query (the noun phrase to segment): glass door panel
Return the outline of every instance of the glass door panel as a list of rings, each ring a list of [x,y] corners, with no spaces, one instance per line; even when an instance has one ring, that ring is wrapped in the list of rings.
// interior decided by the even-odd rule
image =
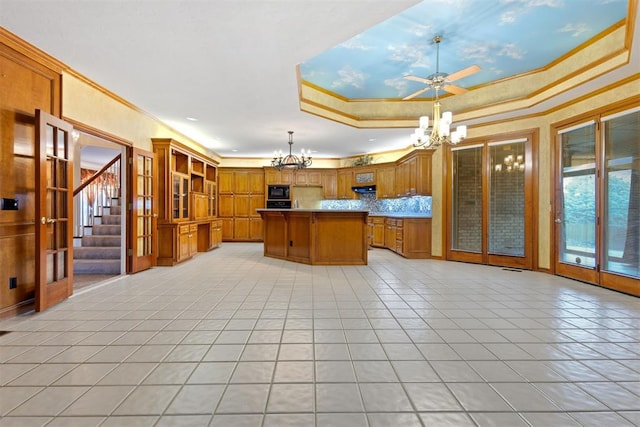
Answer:
[[[559,232],[559,262],[591,269],[595,268],[596,244],[596,157],[595,124],[591,124],[565,132],[561,134],[561,181],[560,185],[561,193],[560,209],[556,216]]]
[[[640,138],[640,112],[636,111],[619,117],[604,121],[605,163],[606,172],[604,176],[604,237],[603,241],[604,249],[602,268],[605,271],[638,278],[640,277]]]
[[[517,141],[489,144],[489,160],[490,164],[488,224],[489,237],[488,242],[488,253],[493,254],[515,256],[525,256],[525,139]]]
[[[155,201],[156,187],[154,175],[155,171],[154,157],[152,153],[138,149],[134,149],[132,154],[134,159],[131,174],[133,178],[132,197],[134,208],[132,212],[132,249],[131,268],[132,272],[142,271],[156,265],[157,253],[157,234],[156,227],[157,215],[155,211]],[[176,199],[174,192],[173,207],[173,213],[180,212],[179,203],[181,199]],[[174,176],[174,188],[181,188],[179,177]]]
[[[482,253],[482,163],[482,146],[452,150],[453,164],[452,213],[452,250]]]

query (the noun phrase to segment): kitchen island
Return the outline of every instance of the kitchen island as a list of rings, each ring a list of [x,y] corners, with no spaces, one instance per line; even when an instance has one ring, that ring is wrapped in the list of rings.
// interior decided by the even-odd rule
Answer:
[[[264,255],[270,257],[314,265],[367,265],[368,237],[368,211],[354,210],[294,209],[256,209],[263,219],[264,235]]]

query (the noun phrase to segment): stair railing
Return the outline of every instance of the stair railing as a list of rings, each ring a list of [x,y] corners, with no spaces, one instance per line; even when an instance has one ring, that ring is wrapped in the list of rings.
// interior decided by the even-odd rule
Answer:
[[[98,171],[92,174],[88,169],[81,169],[81,184],[73,191],[74,201],[74,206],[76,212],[74,226],[74,237],[83,237],[87,228],[93,226],[96,217],[101,217],[104,213],[104,209],[112,206],[113,201],[120,198],[121,180],[121,154],[119,154],[110,161]]]

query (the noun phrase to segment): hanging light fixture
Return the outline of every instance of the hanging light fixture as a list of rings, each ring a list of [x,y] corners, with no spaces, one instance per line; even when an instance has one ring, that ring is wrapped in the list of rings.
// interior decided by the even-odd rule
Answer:
[[[436,93],[435,101],[433,105],[433,122],[431,127],[429,127],[429,116],[423,116],[419,118],[419,126],[411,136],[412,143],[414,147],[434,148],[444,144],[455,145],[466,138],[467,134],[466,126],[462,125],[457,127],[455,131],[451,132],[450,127],[453,120],[452,113],[447,111],[440,115],[440,103],[438,99],[437,88]]]
[[[293,154],[292,155],[293,135],[294,131],[288,131],[289,137],[289,154],[284,156],[282,150],[278,150],[274,151],[274,156],[271,162],[271,166],[279,170],[287,168],[292,169],[300,169],[308,167],[312,164],[311,151],[309,150],[305,153],[304,149],[301,150],[301,156],[299,157]]]
[[[435,94],[435,101],[433,105],[433,124],[429,128],[429,116],[423,116],[419,118],[419,126],[411,137],[412,142],[415,147],[423,147],[428,148],[435,147],[446,144],[454,145],[466,138],[467,131],[466,126],[458,126],[455,131],[451,132],[450,129],[453,119],[451,112],[444,112],[441,116],[440,111],[440,103],[438,97],[440,89],[455,95],[464,93],[468,90],[451,84],[451,82],[477,72],[480,71],[480,67],[473,65],[462,70],[450,74],[444,73],[439,71],[439,47],[442,40],[442,36],[437,36],[432,40],[436,46],[436,72],[425,78],[409,75],[405,77],[406,79],[423,83],[427,86],[403,98],[403,100],[409,100],[429,90],[433,89]]]

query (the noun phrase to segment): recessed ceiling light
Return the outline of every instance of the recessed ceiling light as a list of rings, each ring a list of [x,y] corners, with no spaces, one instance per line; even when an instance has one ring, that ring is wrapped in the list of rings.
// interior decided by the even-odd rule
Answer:
[[[238,152],[240,150],[236,149],[233,149],[230,151],[234,152]]]
[[[376,139],[375,138],[371,138],[367,141],[372,142],[376,141]]]
[[[191,117],[187,117],[186,120],[191,121],[198,121],[198,119],[196,118]]]

